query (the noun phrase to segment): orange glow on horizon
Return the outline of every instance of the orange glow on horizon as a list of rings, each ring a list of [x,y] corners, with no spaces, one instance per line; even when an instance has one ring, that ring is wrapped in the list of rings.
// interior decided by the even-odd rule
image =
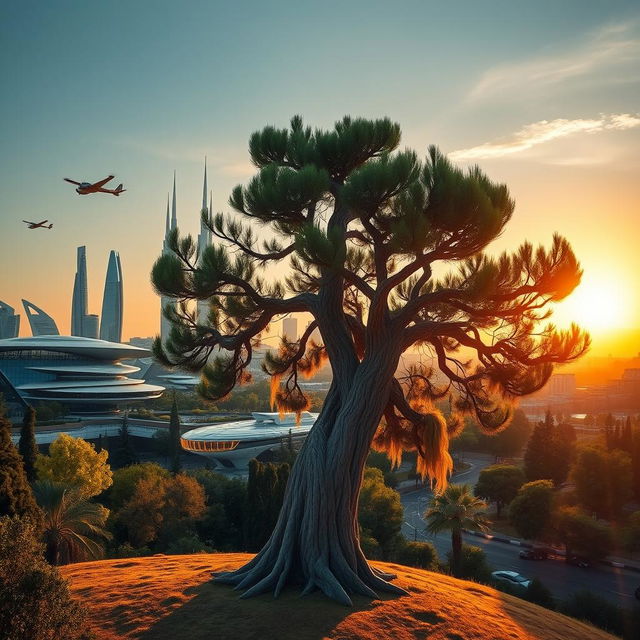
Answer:
[[[617,274],[609,273],[602,271],[584,273],[581,283],[567,298],[556,305],[552,320],[563,327],[574,322],[591,333],[600,334],[627,327],[630,320],[630,310],[623,294],[626,285]]]

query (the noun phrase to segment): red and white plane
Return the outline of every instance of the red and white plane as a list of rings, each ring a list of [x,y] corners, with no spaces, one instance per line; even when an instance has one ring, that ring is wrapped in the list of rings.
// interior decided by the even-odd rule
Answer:
[[[40,222],[34,222],[23,220],[21,221],[27,224],[29,229],[34,229],[38,228],[51,229],[53,226],[53,222],[48,225],[44,224],[48,222],[48,220],[44,220]]]
[[[108,193],[117,196],[126,191],[121,183],[113,190],[103,188],[105,184],[115,177],[111,175],[95,183],[79,182],[66,178],[63,179],[70,183],[77,185],[76,192],[80,195],[84,195],[101,192],[102,193]]]

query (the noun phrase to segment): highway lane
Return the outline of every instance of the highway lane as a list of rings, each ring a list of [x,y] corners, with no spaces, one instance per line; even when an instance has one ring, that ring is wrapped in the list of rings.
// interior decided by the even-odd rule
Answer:
[[[630,608],[638,603],[633,594],[640,583],[640,573],[627,570],[599,565],[586,569],[568,565],[562,560],[533,561],[521,559],[519,555],[521,547],[464,534],[464,544],[478,546],[485,551],[488,563],[496,570],[513,570],[529,578],[538,577],[555,596],[561,600],[577,590],[587,589],[625,608]],[[405,522],[401,530],[408,540],[428,541],[433,543],[440,559],[444,562],[451,547],[450,534],[445,532],[432,536],[425,533],[425,524],[422,518],[432,494],[425,489],[401,495],[401,500],[405,510]],[[489,457],[474,456],[467,459],[474,467],[463,474],[454,476],[453,481],[474,484],[482,468],[493,462]]]

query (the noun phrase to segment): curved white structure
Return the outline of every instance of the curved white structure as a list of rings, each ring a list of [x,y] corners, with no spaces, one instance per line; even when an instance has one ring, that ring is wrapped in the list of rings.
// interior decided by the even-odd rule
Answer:
[[[296,424],[296,414],[260,413],[252,413],[253,420],[249,420],[202,426],[184,433],[180,438],[183,449],[215,460],[225,466],[245,467],[252,458],[267,450],[281,446],[290,437],[295,443],[304,440],[313,426],[318,414],[302,412],[300,423]]]
[[[23,305],[33,336],[46,336],[59,335],[59,331],[53,318],[34,304],[22,298]]]
[[[0,340],[0,371],[24,401],[28,403],[35,401],[57,401],[69,406],[76,413],[103,413],[116,410],[119,403],[127,403],[160,397],[165,387],[147,384],[141,378],[128,378],[127,374],[139,372],[139,367],[121,364],[119,359],[147,357],[150,351],[138,347],[89,338],[68,336],[41,336],[29,338],[16,338]]]

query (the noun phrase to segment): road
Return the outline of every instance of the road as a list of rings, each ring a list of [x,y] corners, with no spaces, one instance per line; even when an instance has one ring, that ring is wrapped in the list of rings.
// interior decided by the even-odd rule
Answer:
[[[634,596],[635,589],[640,585],[640,573],[599,565],[584,569],[565,564],[563,560],[530,561],[519,558],[520,547],[465,534],[464,542],[481,548],[485,551],[488,563],[496,570],[513,570],[529,578],[538,577],[556,598],[563,599],[573,592],[583,589],[587,589],[625,608],[630,608],[638,603]],[[402,529],[404,536],[410,540],[428,541],[434,544],[440,560],[446,560],[446,555],[451,549],[450,534],[444,532],[434,536],[425,533],[425,526],[422,516],[432,495],[428,490],[423,489],[400,496],[405,510],[405,522]],[[475,485],[482,468],[493,463],[493,459],[489,456],[474,455],[464,459],[474,467],[452,478],[454,482]]]

